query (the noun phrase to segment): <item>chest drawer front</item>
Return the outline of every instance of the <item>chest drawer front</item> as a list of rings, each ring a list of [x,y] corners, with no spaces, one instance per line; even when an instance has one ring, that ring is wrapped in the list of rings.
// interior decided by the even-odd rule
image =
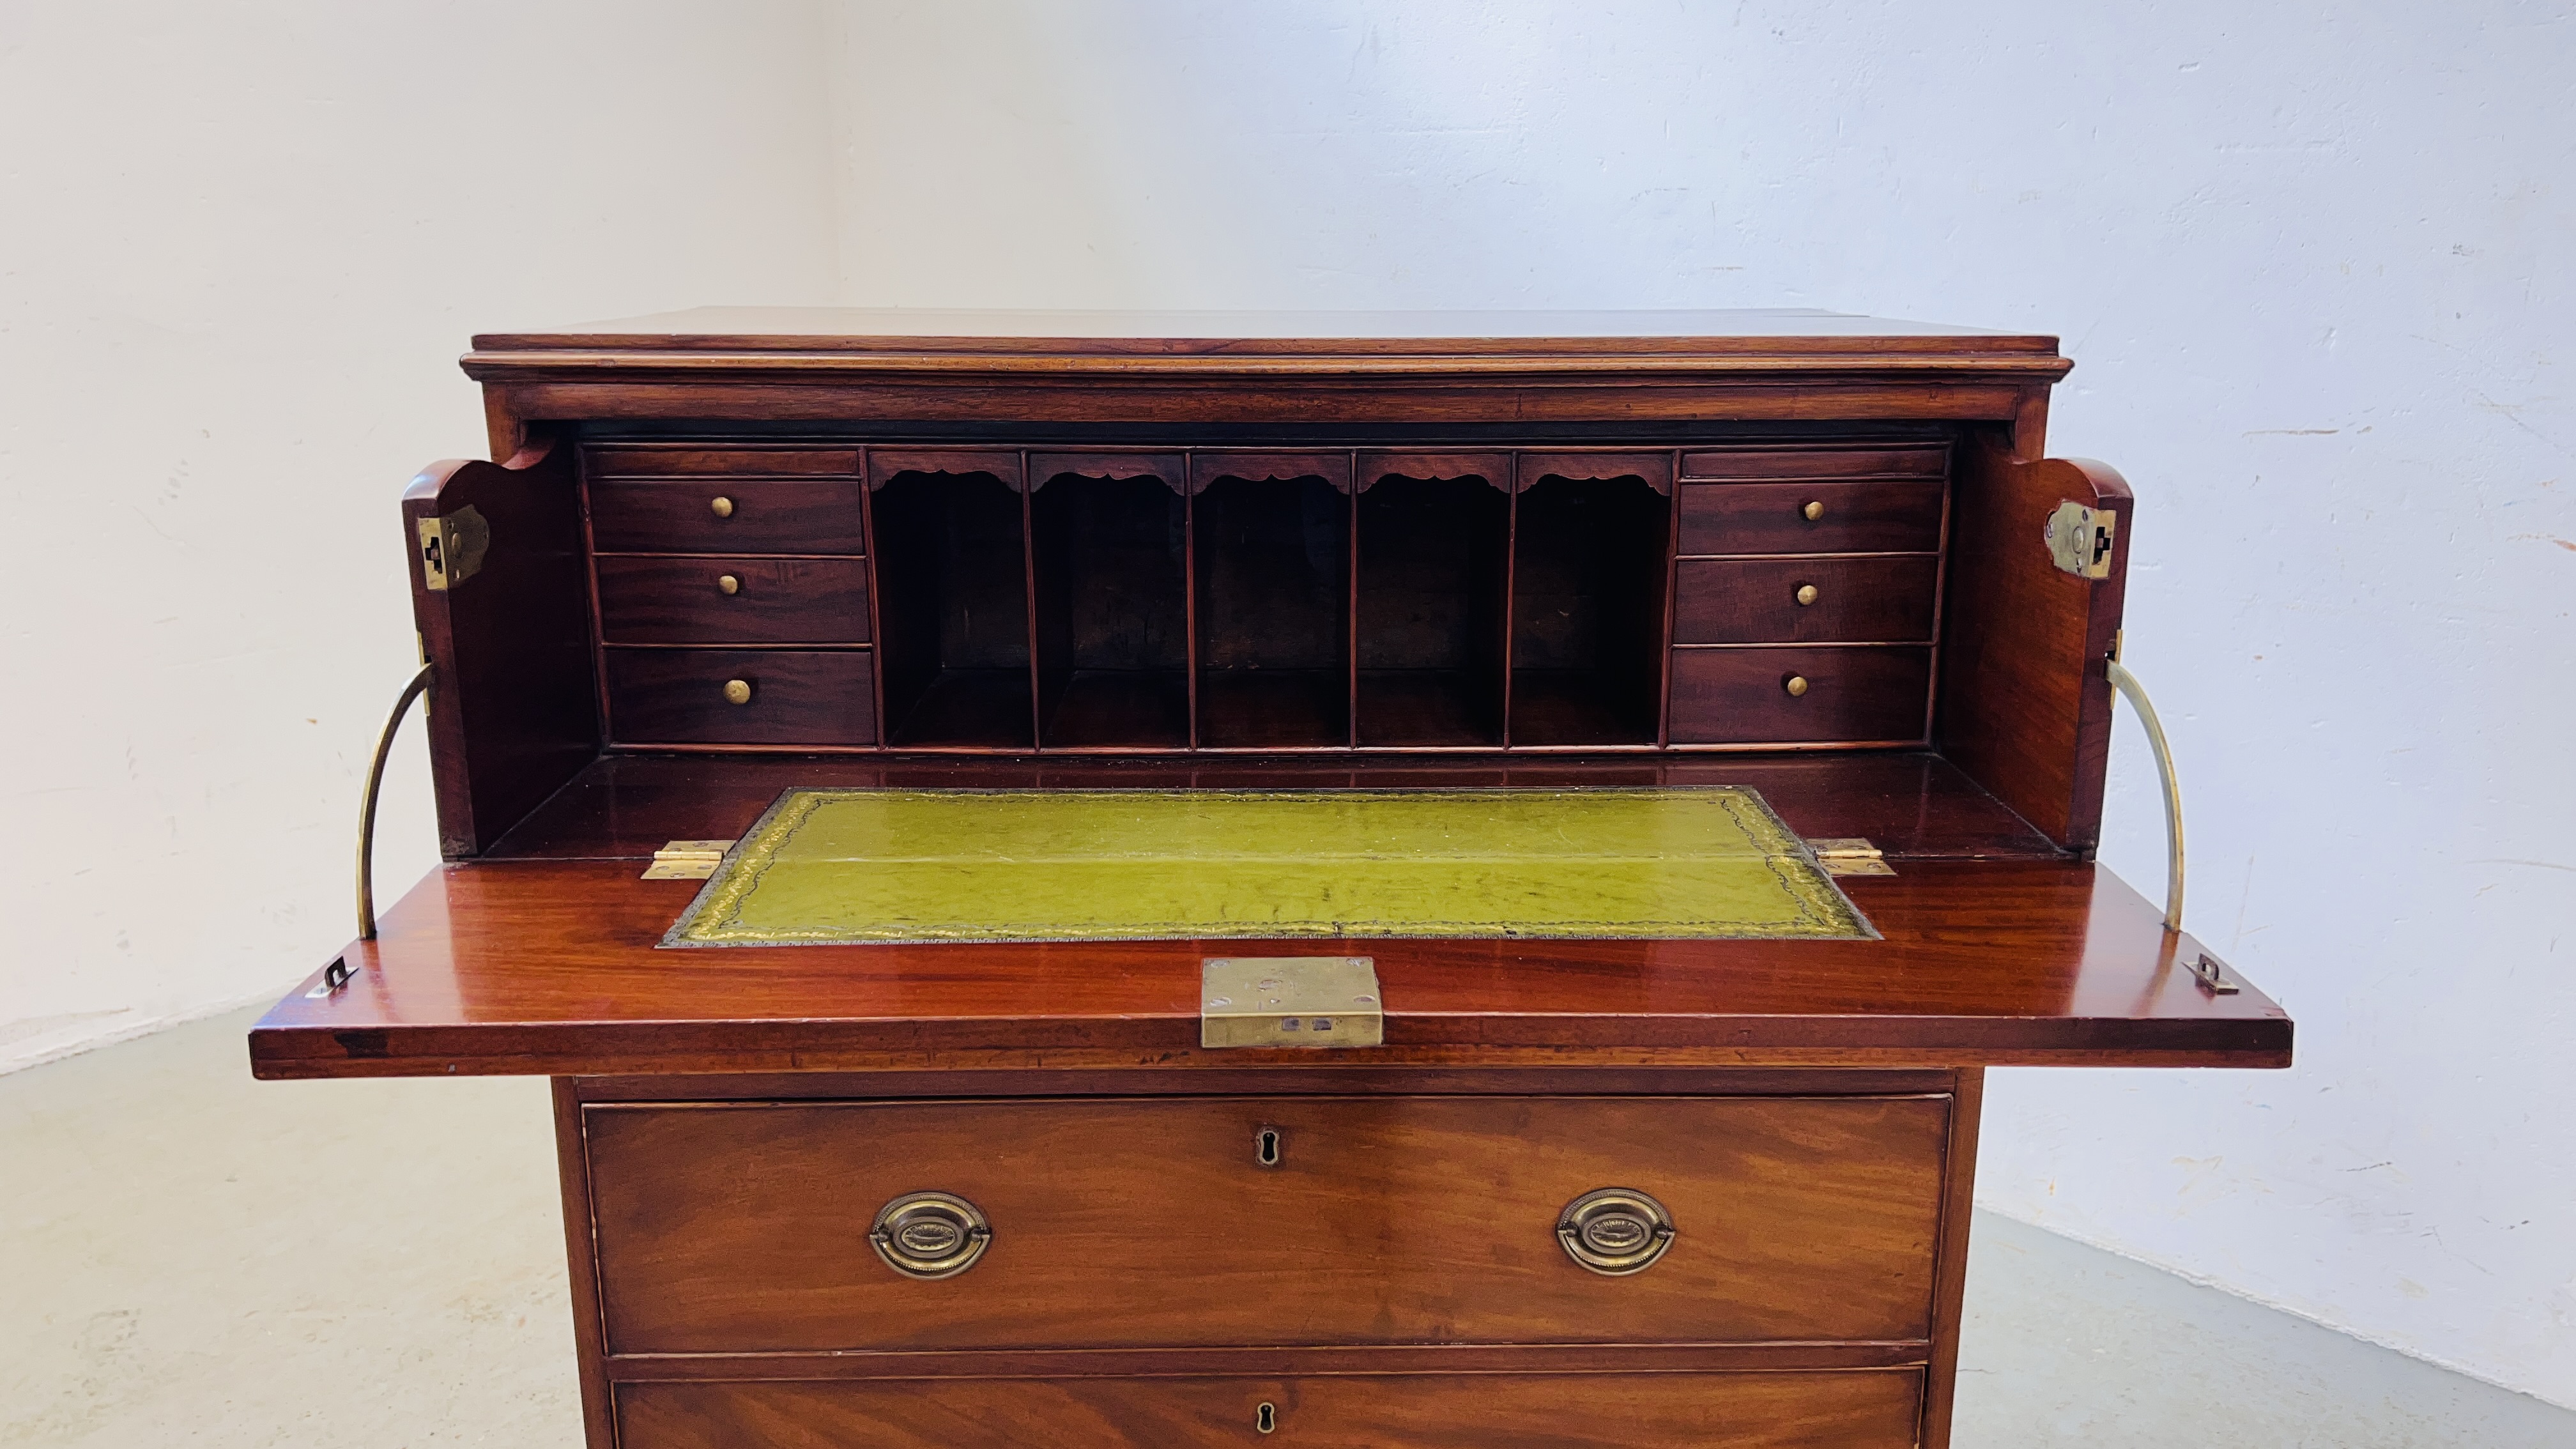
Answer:
[[[1683,556],[1935,551],[1939,547],[1943,512],[1943,485],[1936,479],[1685,484],[1680,488],[1678,548]]]
[[[868,650],[768,650],[610,647],[604,650],[611,741],[618,744],[865,745],[875,740],[872,659]],[[737,702],[728,687],[738,684],[744,698]]]
[[[688,478],[593,478],[586,487],[593,548],[599,553],[776,553],[852,555],[864,553],[862,487],[857,479],[793,479],[709,476]]]
[[[821,644],[865,643],[870,639],[866,562],[855,558],[805,558],[641,556],[604,556],[596,560],[602,640],[607,643],[676,644],[734,643]]]
[[[1670,738],[1677,744],[1915,742],[1926,735],[1930,679],[1930,650],[1925,647],[1784,646],[1749,648],[1677,648],[1672,654]]]
[[[585,1117],[608,1342],[616,1353],[1235,1345],[1917,1339],[1927,1336],[1947,1098],[1389,1098],[591,1107]],[[990,1220],[990,1245],[965,1273],[933,1282],[900,1276],[878,1258],[867,1237],[882,1204],[924,1190],[962,1196]],[[1646,1192],[1666,1207],[1677,1233],[1668,1252],[1633,1277],[1602,1277],[1574,1263],[1555,1236],[1560,1213],[1580,1195],[1609,1186]],[[1275,1132],[1275,1164],[1259,1161],[1261,1132]]]
[[[615,1390],[622,1449],[956,1449],[1173,1449],[1178,1446],[1273,1442],[1315,1449],[1479,1449],[1543,1443],[1553,1449],[1633,1449],[1637,1446],[1723,1445],[1728,1449],[1906,1449],[1914,1443],[1923,1381],[1919,1369],[1694,1374],[1355,1375],[1305,1378],[975,1379],[826,1382],[627,1383]]]
[[[1809,642],[1930,642],[1939,562],[1932,555],[1899,557],[1744,559],[1684,559],[1677,564],[1674,639],[1682,645]]]

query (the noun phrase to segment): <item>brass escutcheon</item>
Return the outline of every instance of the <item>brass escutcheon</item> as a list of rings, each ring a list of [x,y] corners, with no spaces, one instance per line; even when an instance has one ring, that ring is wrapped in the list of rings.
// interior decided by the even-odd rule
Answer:
[[[897,1272],[913,1279],[934,1280],[957,1276],[971,1267],[988,1247],[992,1234],[986,1217],[974,1204],[953,1194],[931,1191],[906,1194],[887,1202],[877,1215],[868,1237],[879,1257]]]
[[[1587,1270],[1605,1276],[1625,1276],[1645,1270],[1665,1253],[1676,1233],[1669,1213],[1656,1199],[1638,1190],[1612,1187],[1594,1190],[1577,1197],[1564,1209],[1556,1229],[1561,1244],[1572,1259]]]

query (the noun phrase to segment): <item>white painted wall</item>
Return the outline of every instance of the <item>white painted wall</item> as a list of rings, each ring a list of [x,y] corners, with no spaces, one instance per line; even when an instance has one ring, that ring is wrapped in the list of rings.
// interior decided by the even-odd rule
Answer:
[[[0,1070],[280,990],[346,942],[356,791],[383,714],[415,664],[395,498],[420,464],[485,451],[478,392],[453,366],[471,330],[734,298],[810,301],[829,287],[828,124],[811,7],[749,4],[123,5],[0,2]],[[418,723],[413,723],[388,790],[378,869],[398,891],[436,859]]]
[[[1899,3],[962,5],[852,8],[839,33],[842,297],[865,303],[1348,307],[1804,305],[2061,333],[2078,366],[2056,405],[2055,451],[2112,460],[2139,490],[2127,657],[2159,696],[2186,776],[2197,874],[2191,922],[2299,1018],[2299,1065],[2289,1073],[1997,1072],[1981,1173],[1988,1204],[2562,1403],[2576,1404],[2576,1054],[2576,404],[2562,359],[2575,332],[2576,28],[2565,5]],[[2142,737],[2122,725],[2107,859],[2153,895],[2162,831]]]
[[[1982,1174],[1990,1205],[2563,1403],[2576,1404],[2576,1154],[2557,1103],[2573,1089],[2576,785],[2565,722],[2576,699],[2576,405],[2551,352],[2574,333],[2567,260],[2576,231],[2575,33],[2564,6],[1915,4],[947,4],[831,9],[526,5],[216,20],[172,5],[137,19],[64,4],[1,9],[0,484],[18,527],[0,532],[0,722],[6,748],[0,1063],[280,986],[344,937],[347,815],[377,715],[409,658],[390,499],[406,468],[480,440],[472,392],[448,364],[469,330],[715,300],[1074,306],[1814,306],[2060,332],[2080,368],[2059,394],[2056,450],[2113,460],[2140,490],[2128,657],[2159,693],[2186,773],[2199,873],[2192,922],[2300,1018],[2300,1065],[2290,1073],[1996,1073]],[[2162,851],[2143,744],[2123,726],[2107,859],[2152,893]],[[382,870],[404,880],[429,858],[425,792],[400,780]]]

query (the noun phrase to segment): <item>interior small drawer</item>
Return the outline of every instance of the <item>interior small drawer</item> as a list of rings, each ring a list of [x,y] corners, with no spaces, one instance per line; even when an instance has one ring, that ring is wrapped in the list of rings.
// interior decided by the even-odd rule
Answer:
[[[1937,479],[1908,480],[1686,483],[1679,490],[1679,552],[1683,555],[1755,555],[1860,552],[1932,552],[1940,546],[1944,489]]]
[[[593,549],[600,553],[778,553],[852,555],[864,553],[862,485],[857,479],[756,478],[713,475],[693,478],[593,478],[586,488]]]
[[[1669,736],[1674,744],[1914,743],[1926,736],[1931,658],[1928,646],[1807,646],[1742,648],[1690,647],[1673,650]]]
[[[872,654],[868,650],[824,650],[610,647],[604,650],[610,736],[616,744],[866,745],[875,743]]]
[[[1674,639],[1678,644],[1732,644],[1816,642],[1928,643],[1932,636],[1939,564],[1936,556],[1906,556],[1683,559],[1676,568]]]
[[[857,558],[807,558],[613,555],[596,559],[601,638],[608,644],[861,644],[870,640],[866,560]]]
[[[1927,1339],[1948,1105],[1946,1097],[1812,1098],[1379,1097],[589,1106],[584,1119],[607,1345],[614,1354],[1474,1343],[1529,1344]],[[1674,1230],[1663,1253],[1629,1276],[1605,1276],[1575,1261],[1557,1231],[1578,1198],[1609,1187],[1651,1194]],[[908,1243],[901,1199],[927,1191],[954,1195],[983,1219],[986,1246],[949,1277],[907,1277],[875,1232]],[[952,1251],[971,1233],[963,1217],[924,1241]]]
[[[1357,1374],[1271,1377],[1029,1378],[981,1377],[825,1382],[626,1382],[615,1388],[618,1443],[626,1449],[1012,1449],[1175,1449],[1180,1446],[1275,1443],[1318,1449],[1477,1449],[1542,1443],[1556,1449],[1630,1449],[1634,1446],[1724,1445],[1736,1449],[1908,1449],[1915,1443],[1924,1377],[1919,1367],[1700,1373]]]

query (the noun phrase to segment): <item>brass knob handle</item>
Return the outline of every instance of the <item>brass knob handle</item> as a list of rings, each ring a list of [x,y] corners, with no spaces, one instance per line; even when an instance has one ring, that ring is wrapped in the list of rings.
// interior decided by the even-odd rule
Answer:
[[[1810,691],[1810,683],[1804,676],[1792,675],[1784,679],[1783,686],[1786,693],[1793,697],[1801,697]]]
[[[1606,1276],[1627,1276],[1647,1269],[1669,1249],[1676,1231],[1669,1212],[1655,1198],[1637,1190],[1613,1187],[1594,1190],[1577,1197],[1563,1210],[1555,1232],[1568,1256],[1589,1271]]]
[[[734,514],[735,506],[733,500],[725,496],[718,496],[711,499],[710,508],[716,518],[729,518]]]
[[[739,594],[741,587],[741,581],[737,576],[726,574],[719,576],[716,582],[719,590],[722,594],[729,596]]]
[[[730,679],[724,683],[722,689],[723,697],[730,703],[737,705],[744,705],[750,702],[753,692],[751,684],[743,679]]]
[[[1821,501],[1807,501],[1800,510],[1801,516],[1808,521],[1812,522],[1820,519],[1825,510],[1824,505]]]
[[[1800,584],[1794,594],[1795,602],[1802,607],[1814,604],[1820,596],[1818,588],[1811,584]],[[728,587],[727,592],[733,591]]]
[[[879,1211],[869,1232],[870,1243],[884,1263],[906,1277],[925,1280],[945,1279],[968,1271],[988,1247],[992,1236],[987,1217],[969,1201],[948,1192],[927,1191],[903,1195],[889,1201]]]

